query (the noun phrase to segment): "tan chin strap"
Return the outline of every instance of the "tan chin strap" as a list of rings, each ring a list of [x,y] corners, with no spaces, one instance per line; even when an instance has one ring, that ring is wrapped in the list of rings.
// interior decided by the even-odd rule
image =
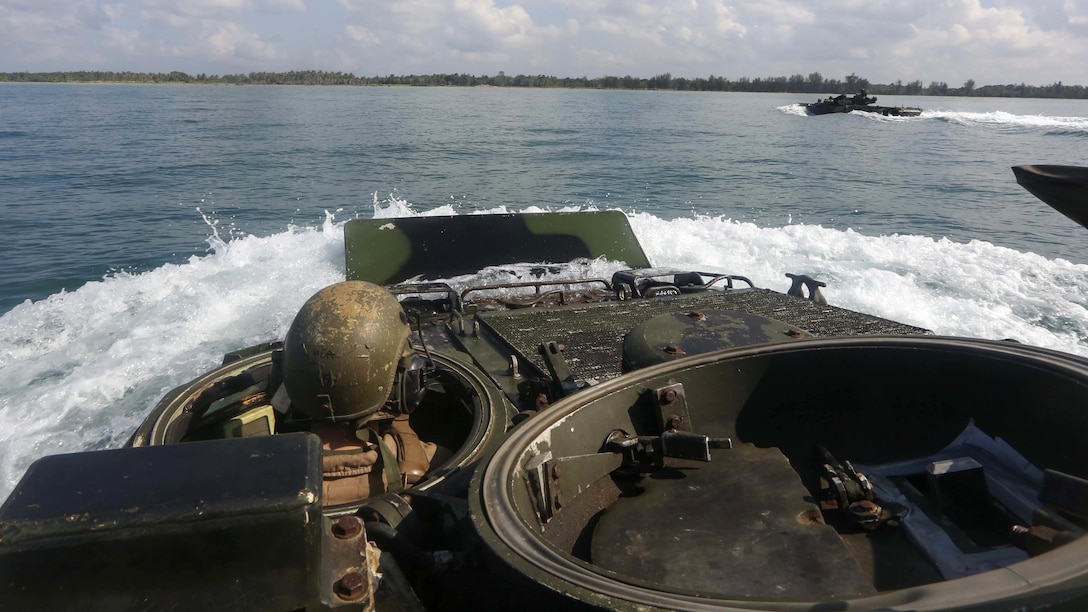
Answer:
[[[408,415],[400,415],[393,420],[392,427],[392,433],[397,445],[399,467],[407,486],[413,485],[421,480],[430,467],[430,459],[426,450],[430,450],[430,457],[434,456],[434,445],[430,444],[431,449],[427,449],[414,430],[410,427]]]
[[[390,435],[380,436],[373,429],[365,428],[371,439],[377,446],[381,457],[383,469],[386,477],[386,492],[398,492],[404,489],[405,485],[399,463],[397,449],[399,449],[399,444],[395,437]],[[361,429],[357,435],[362,435]]]

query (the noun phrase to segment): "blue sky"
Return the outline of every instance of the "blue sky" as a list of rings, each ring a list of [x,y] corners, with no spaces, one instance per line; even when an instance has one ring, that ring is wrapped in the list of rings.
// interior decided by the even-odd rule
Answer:
[[[1088,0],[562,0],[549,2],[529,0],[0,0],[0,71],[115,70],[220,74],[301,69],[337,70],[362,75],[449,73],[493,74],[544,74],[560,76],[649,76],[669,72],[678,77],[764,77],[814,73],[839,80],[852,72],[873,82],[943,81],[956,88],[971,78],[977,85],[1015,83],[1088,85]]]

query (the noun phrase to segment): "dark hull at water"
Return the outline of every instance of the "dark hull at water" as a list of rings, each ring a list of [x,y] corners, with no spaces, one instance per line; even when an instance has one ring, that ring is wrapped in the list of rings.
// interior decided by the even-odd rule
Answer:
[[[812,115],[821,115],[839,113],[849,113],[855,111],[874,113],[886,116],[907,117],[915,117],[921,114],[921,109],[914,107],[902,107],[880,106],[874,105],[878,98],[868,96],[864,89],[857,94],[849,96],[844,94],[815,101],[817,102],[803,104],[806,112]]]
[[[839,104],[832,102],[817,102],[804,104],[806,111],[812,115],[821,115],[837,113],[847,113],[855,111],[874,113],[886,116],[907,117],[918,117],[923,110],[915,107],[895,107],[868,105]]]
[[[1018,183],[1041,200],[1060,212],[1083,226],[1088,227],[1088,167],[1057,165],[1026,165],[1012,167]]]

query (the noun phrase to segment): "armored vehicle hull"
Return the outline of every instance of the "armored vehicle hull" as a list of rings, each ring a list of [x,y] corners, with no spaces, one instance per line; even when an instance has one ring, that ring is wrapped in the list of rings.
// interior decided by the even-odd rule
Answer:
[[[564,400],[516,430],[477,474],[470,497],[474,522],[498,564],[580,604],[619,609],[823,609],[1022,609],[1082,600],[1088,592],[1088,544],[1065,517],[1086,511],[1065,506],[1072,482],[1084,483],[1088,454],[1074,450],[1088,423],[1088,415],[1076,405],[1088,395],[1088,365],[1082,360],[1015,344],[920,336],[822,339],[721,351],[646,368]],[[1057,547],[1053,534],[1072,528]]]
[[[0,508],[0,601],[14,609],[157,610],[681,609],[1011,609],[1084,604],[1087,600],[1088,451],[1081,442],[1088,425],[1088,361],[1067,354],[1010,343],[937,337],[924,329],[828,305],[817,280],[797,273],[787,294],[759,288],[741,274],[653,268],[621,212],[600,212],[356,220],[345,225],[346,281],[338,299],[307,301],[286,347],[277,341],[227,354],[220,367],[170,392],[150,411],[125,448],[47,457],[34,464]],[[373,327],[369,305],[378,303],[385,323]],[[351,408],[355,397],[366,398],[365,411]],[[608,262],[608,275],[587,274]]]
[[[866,96],[864,92],[850,96],[842,95],[819,100],[815,102],[801,104],[809,115],[821,115],[837,113],[847,113],[855,111],[873,113],[886,116],[905,117],[915,117],[921,114],[922,110],[916,107],[892,106],[875,106],[876,98]]]
[[[839,105],[832,103],[817,102],[819,103],[809,103],[804,105],[806,112],[811,115],[822,115],[835,113],[864,112],[879,114],[884,116],[905,117],[916,117],[921,115],[922,109],[914,107],[894,107],[870,105]]]
[[[1068,217],[1083,226],[1088,227],[1088,168],[1062,165],[1027,165],[1012,167],[1018,183],[1041,200]]]

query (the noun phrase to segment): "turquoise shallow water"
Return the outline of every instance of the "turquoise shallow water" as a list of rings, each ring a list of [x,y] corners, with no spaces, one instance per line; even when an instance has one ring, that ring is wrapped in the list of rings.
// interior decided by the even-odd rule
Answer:
[[[926,327],[940,334],[1008,338],[1088,356],[1088,258],[1082,253],[1087,231],[1047,207],[1014,183],[1010,165],[1033,163],[1088,165],[1088,104],[1082,101],[933,98],[881,99],[880,103],[914,105],[927,110],[920,118],[900,119],[859,115],[808,117],[799,111],[799,95],[487,89],[52,85],[0,85],[0,212],[6,247],[0,274],[0,498],[35,458],[50,453],[119,446],[161,394],[215,364],[224,351],[282,336],[299,306],[314,291],[343,277],[342,224],[350,218],[511,211],[619,208],[627,213],[653,264],[743,274],[764,287],[786,290],[785,272],[812,274],[829,284],[825,295],[835,304]]]

